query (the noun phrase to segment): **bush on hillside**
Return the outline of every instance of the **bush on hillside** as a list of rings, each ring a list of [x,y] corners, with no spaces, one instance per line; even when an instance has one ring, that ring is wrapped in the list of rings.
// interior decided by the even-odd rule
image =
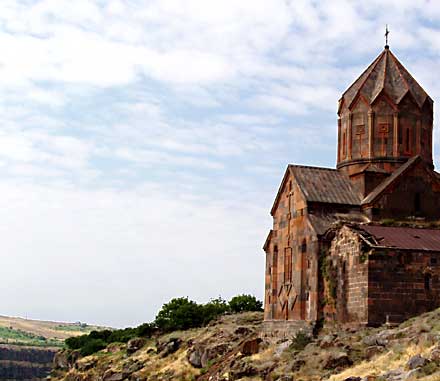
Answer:
[[[105,348],[108,344],[117,342],[124,343],[135,337],[151,337],[156,331],[165,332],[201,327],[220,316],[228,312],[238,313],[248,311],[261,311],[262,307],[262,302],[258,301],[254,296],[248,295],[240,295],[231,299],[229,303],[220,297],[216,299],[211,299],[207,304],[199,304],[190,300],[186,297],[175,298],[164,304],[158,313],[154,322],[150,323],[145,323],[135,328],[129,328],[113,330],[92,331],[90,334],[66,339],[65,343],[68,348],[74,350],[79,350],[83,356],[89,355]]]
[[[229,311],[229,305],[225,300],[220,297],[216,299],[212,299],[207,303],[202,306],[203,321],[203,325],[207,324],[211,321],[224,314]]]
[[[117,342],[121,343],[125,343],[136,337],[151,337],[154,329],[154,325],[150,323],[146,323],[134,328],[128,328],[113,330],[92,331],[88,334],[83,335],[66,339],[65,343],[68,348],[74,350],[79,350],[82,356],[87,356],[105,348],[108,344]]]
[[[158,328],[163,331],[184,330],[191,328],[199,327],[204,323],[203,314],[203,306],[198,304],[195,302],[190,300],[186,297],[172,299],[171,301],[163,305],[161,309],[156,316],[155,323]]]
[[[104,340],[100,339],[90,339],[86,341],[86,343],[80,348],[80,352],[82,356],[88,356],[99,351],[103,349],[108,345]]]
[[[237,313],[249,311],[262,311],[262,307],[263,305],[261,301],[257,300],[255,296],[242,294],[234,297],[229,301],[229,307],[232,313]]]

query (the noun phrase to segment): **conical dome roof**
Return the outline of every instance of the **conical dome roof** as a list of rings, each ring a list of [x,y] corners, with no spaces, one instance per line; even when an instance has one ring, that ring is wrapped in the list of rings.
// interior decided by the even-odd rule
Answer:
[[[339,113],[343,105],[350,108],[352,104],[359,95],[362,95],[367,102],[371,105],[382,92],[386,93],[389,99],[396,105],[409,93],[417,105],[421,108],[427,99],[432,102],[431,98],[404,67],[389,49],[387,46],[373,62],[347,90],[343,94],[339,104]]]

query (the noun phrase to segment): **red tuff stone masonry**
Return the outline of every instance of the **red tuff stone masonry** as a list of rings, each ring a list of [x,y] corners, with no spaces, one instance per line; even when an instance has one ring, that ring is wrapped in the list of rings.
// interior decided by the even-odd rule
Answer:
[[[339,101],[337,130],[338,140],[336,169],[291,165],[287,167],[272,208],[273,225],[264,244],[266,254],[265,307],[266,331],[275,330],[281,335],[289,331],[287,327],[299,327],[301,322],[312,324],[323,319],[329,322],[354,325],[377,325],[387,322],[399,322],[409,317],[440,306],[440,230],[421,228],[440,218],[440,174],[434,171],[432,156],[433,101],[387,47],[344,93]],[[391,219],[418,222],[419,228],[388,227]]]

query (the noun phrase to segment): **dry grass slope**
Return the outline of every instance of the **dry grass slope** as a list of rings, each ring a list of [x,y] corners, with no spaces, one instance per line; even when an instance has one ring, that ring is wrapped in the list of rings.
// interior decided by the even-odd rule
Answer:
[[[15,317],[0,316],[0,343],[5,344],[9,344],[47,346],[62,346],[65,339],[69,337],[80,335],[87,333],[94,329],[102,329],[99,327],[86,325],[78,323],[66,323],[32,320]]]
[[[141,349],[131,353],[125,344],[113,344],[95,355],[83,358],[70,368],[58,369],[53,373],[53,380],[62,381],[183,380],[215,380],[306,381],[344,381],[350,378],[360,380],[376,381],[395,380],[415,380],[440,381],[440,309],[412,319],[394,328],[387,327],[344,330],[326,328],[316,337],[299,345],[294,338],[282,339],[264,339],[259,342],[255,351],[247,351],[241,343],[255,344],[255,338],[261,334],[262,313],[250,313],[225,316],[203,328],[176,332],[145,341]],[[422,356],[424,363],[411,371],[408,361],[415,355]]]

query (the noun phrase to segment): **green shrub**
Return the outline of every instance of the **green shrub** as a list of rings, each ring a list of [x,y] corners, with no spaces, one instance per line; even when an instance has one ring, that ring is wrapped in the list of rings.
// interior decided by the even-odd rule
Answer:
[[[256,299],[255,296],[242,294],[244,295],[239,295],[232,298],[229,302],[229,307],[232,313],[238,313],[248,311],[262,311],[262,306],[263,306],[262,302]]]
[[[142,324],[135,328],[128,328],[113,330],[92,331],[88,334],[83,335],[66,339],[65,343],[68,348],[72,350],[79,350],[83,356],[92,354],[106,347],[108,344],[116,342],[125,343],[131,339],[137,337],[151,337],[156,331],[167,332],[178,330],[184,330],[203,326],[219,316],[227,312],[262,311],[262,303],[254,297],[250,295],[240,295],[235,297],[228,303],[220,297],[216,299],[211,299],[207,304],[199,304],[190,300],[186,297],[175,298],[164,304],[158,313],[154,322]]]
[[[311,337],[303,332],[301,331],[300,331],[296,333],[296,335],[292,338],[292,342],[289,347],[291,350],[300,351],[304,349],[311,341]]]
[[[212,299],[207,303],[203,305],[202,306],[203,321],[203,325],[207,324],[211,321],[215,319],[219,316],[224,314],[229,311],[229,306],[227,302],[223,299],[220,297],[216,299]]]
[[[142,337],[151,337],[151,336],[155,330],[156,327],[154,323],[144,323],[142,324],[136,328],[137,332],[137,336]]]
[[[199,327],[204,323],[203,314],[203,307],[195,302],[190,300],[186,297],[182,297],[180,298],[175,298],[163,305],[161,309],[156,316],[155,323],[158,328],[163,331],[184,330],[191,328]]]
[[[434,362],[432,361],[427,363],[421,368],[420,372],[426,376],[428,376],[434,373],[439,370],[439,368],[437,364]]]
[[[107,344],[104,340],[100,339],[89,339],[87,341],[83,347],[81,347],[80,352],[82,356],[88,356],[103,349],[107,346]]]

